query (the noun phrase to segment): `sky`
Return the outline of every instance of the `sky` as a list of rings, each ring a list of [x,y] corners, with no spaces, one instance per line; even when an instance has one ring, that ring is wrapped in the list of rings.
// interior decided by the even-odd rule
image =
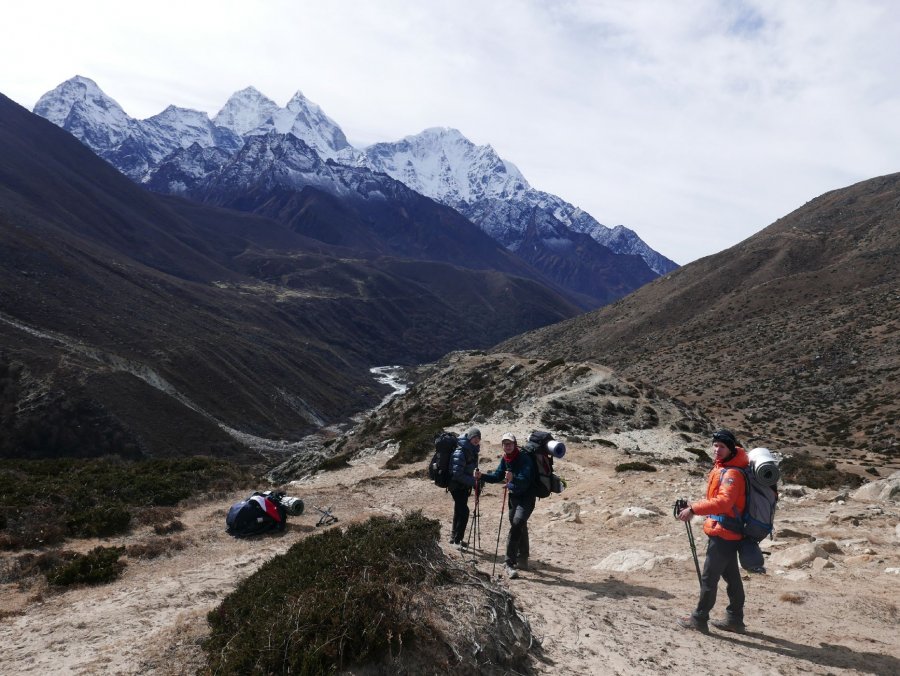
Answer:
[[[3,2],[0,25],[0,92],[30,110],[41,96],[75,75],[91,78],[131,116],[142,120],[172,105],[216,114],[232,93],[251,85],[282,106],[299,90],[338,124],[354,146],[401,139],[430,127],[455,127],[476,145],[490,144],[502,158],[515,164],[534,188],[560,196],[608,226],[626,225],[657,251],[681,264],[727,249],[823,193],[873,177],[900,171],[900,3],[893,0],[464,0],[436,3],[413,0],[157,0],[147,4],[114,0]]]

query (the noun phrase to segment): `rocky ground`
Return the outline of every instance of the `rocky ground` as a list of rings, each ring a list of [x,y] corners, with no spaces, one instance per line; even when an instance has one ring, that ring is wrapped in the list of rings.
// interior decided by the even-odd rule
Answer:
[[[645,429],[627,429],[567,439],[568,452],[556,468],[569,484],[563,494],[540,501],[530,522],[532,567],[515,580],[497,579],[497,583],[510,589],[540,642],[533,650],[534,673],[601,674],[689,673],[694,674],[900,674],[900,471],[850,492],[784,486],[774,541],[765,541],[767,574],[745,574],[747,634],[714,632],[707,636],[678,629],[674,619],[689,612],[697,601],[698,583],[685,526],[670,515],[675,498],[700,496],[704,485],[703,468],[686,446],[708,447],[702,435],[687,445],[684,433],[672,430],[662,405],[660,425]],[[122,579],[107,585],[54,592],[34,580],[4,584],[0,600],[0,661],[3,673],[106,674],[189,674],[204,662],[198,642],[207,632],[205,617],[242,578],[304,537],[377,514],[399,515],[419,509],[450,527],[451,497],[424,478],[424,462],[383,469],[397,445],[383,444],[359,453],[346,468],[316,474],[289,485],[288,491],[306,501],[306,513],[290,519],[286,533],[241,541],[224,534],[226,508],[244,495],[186,505],[180,518],[187,528],[177,536],[184,547],[150,560],[130,559]],[[489,485],[480,501],[480,543],[472,556],[444,545],[449,556],[470,558],[474,567],[488,576],[494,569],[494,552],[500,527],[501,556],[495,572],[500,573],[507,524],[500,525],[501,490]],[[521,436],[540,425],[537,399],[477,423],[483,432],[482,468],[493,468],[499,455],[500,437],[508,429]],[[616,472],[616,465],[642,458],[654,461],[656,472]],[[149,528],[101,544],[128,544],[155,538]],[[318,508],[331,510],[338,523],[320,527]],[[699,522],[692,524],[702,562],[705,540]],[[713,615],[721,615],[726,604],[723,590]],[[98,542],[76,542],[66,546],[87,550]],[[681,458],[685,461],[664,465],[659,458]],[[572,390],[588,392],[584,380]],[[610,377],[600,369],[592,377]]]

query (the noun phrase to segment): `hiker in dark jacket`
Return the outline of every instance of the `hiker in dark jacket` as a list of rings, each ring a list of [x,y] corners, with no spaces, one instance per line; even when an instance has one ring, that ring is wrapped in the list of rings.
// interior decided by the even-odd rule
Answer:
[[[513,433],[505,433],[502,438],[503,455],[496,470],[481,475],[486,483],[504,483],[508,489],[508,511],[510,526],[506,550],[505,571],[508,578],[517,578],[519,569],[527,570],[530,547],[527,522],[535,507],[536,497],[534,490],[534,463],[526,453],[520,451]]]
[[[714,466],[708,475],[706,499],[694,502],[680,512],[678,518],[687,523],[695,515],[705,515],[704,531],[708,536],[708,546],[701,579],[700,599],[693,614],[678,619],[679,626],[708,633],[709,614],[716,601],[718,581],[724,577],[729,600],[724,621],[712,620],[713,626],[719,629],[741,633],[745,631],[743,616],[745,597],[739,566],[738,549],[742,538],[740,517],[745,510],[746,500],[745,476],[739,469],[749,466],[748,454],[738,443],[734,433],[723,429],[713,433]]]
[[[450,543],[464,548],[467,544],[464,540],[470,513],[468,505],[468,499],[473,487],[475,487],[480,477],[478,466],[479,447],[481,442],[481,434],[478,428],[472,427],[459,439],[457,447],[454,451],[450,461],[451,475],[451,480],[448,488],[454,501],[454,509]]]

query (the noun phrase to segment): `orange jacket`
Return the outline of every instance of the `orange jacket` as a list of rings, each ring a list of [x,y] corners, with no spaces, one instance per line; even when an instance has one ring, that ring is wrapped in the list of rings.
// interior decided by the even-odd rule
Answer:
[[[726,468],[741,468],[749,466],[749,458],[744,448],[738,446],[734,455],[724,463],[716,462],[708,474],[706,499],[692,504],[691,508],[694,513],[700,515],[717,515],[735,517],[735,509],[738,516],[743,515],[746,503],[746,488],[744,474],[739,471],[721,471]],[[714,536],[729,540],[741,540],[742,534],[726,529],[719,521],[709,518],[704,523],[704,532],[709,536]]]

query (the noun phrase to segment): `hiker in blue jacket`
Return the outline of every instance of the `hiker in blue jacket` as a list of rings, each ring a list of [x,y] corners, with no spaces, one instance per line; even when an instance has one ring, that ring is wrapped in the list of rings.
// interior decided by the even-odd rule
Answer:
[[[518,577],[518,570],[527,570],[530,547],[527,522],[535,507],[536,497],[534,490],[534,463],[526,453],[520,451],[514,433],[505,433],[502,438],[503,455],[496,470],[481,475],[486,483],[504,483],[508,490],[508,513],[510,525],[506,551],[505,570],[507,577],[511,579]]]
[[[448,488],[454,501],[454,509],[451,533],[451,543],[464,549],[467,545],[464,539],[470,513],[468,505],[468,499],[473,487],[475,487],[480,477],[478,466],[479,447],[481,442],[481,434],[479,428],[471,427],[458,441],[457,447],[454,451],[450,462],[451,478]]]

